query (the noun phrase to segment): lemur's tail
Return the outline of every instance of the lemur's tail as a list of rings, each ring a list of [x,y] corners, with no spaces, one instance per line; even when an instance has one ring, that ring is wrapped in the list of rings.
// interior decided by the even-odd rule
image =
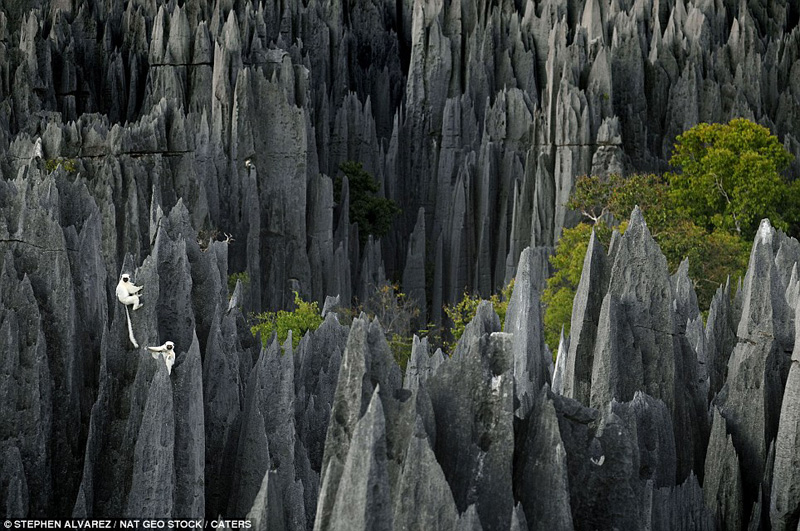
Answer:
[[[129,334],[129,338],[134,347],[138,349],[139,345],[135,339],[132,326],[130,317],[128,307],[129,306],[125,305],[127,320],[128,330]]]

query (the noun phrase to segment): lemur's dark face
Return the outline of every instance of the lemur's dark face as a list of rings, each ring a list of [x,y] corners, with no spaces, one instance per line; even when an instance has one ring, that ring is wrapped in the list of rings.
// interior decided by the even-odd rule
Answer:
[[[129,282],[129,277],[126,275],[122,277],[122,281],[125,283]]]
[[[173,351],[174,345],[170,344],[168,344],[166,348],[171,351],[172,349]]]

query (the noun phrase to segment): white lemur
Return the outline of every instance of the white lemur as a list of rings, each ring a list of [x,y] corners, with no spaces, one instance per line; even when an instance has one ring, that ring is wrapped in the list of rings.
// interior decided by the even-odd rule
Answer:
[[[144,347],[150,351],[154,359],[158,359],[162,354],[169,374],[171,374],[171,370],[175,360],[174,343],[170,341],[166,341],[163,345],[156,347]]]
[[[139,299],[138,293],[142,290],[142,286],[135,286],[130,280],[130,275],[126,273],[122,275],[116,289],[116,294],[119,301],[125,305],[128,328],[129,334],[129,338],[134,347],[138,348],[139,346],[135,339],[128,309],[128,305],[132,304],[134,310],[139,309],[142,305]]]
[[[41,137],[39,137],[36,141],[34,147],[34,153],[33,158],[44,159],[44,156]]]

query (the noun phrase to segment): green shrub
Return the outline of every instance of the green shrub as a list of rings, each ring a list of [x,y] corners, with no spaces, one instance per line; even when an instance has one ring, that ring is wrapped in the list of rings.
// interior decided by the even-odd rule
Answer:
[[[47,159],[45,162],[45,169],[48,173],[52,173],[54,171],[60,166],[68,173],[73,174],[77,172],[77,163],[76,159],[62,158],[55,158],[51,159]]]
[[[317,302],[307,302],[302,299],[298,292],[294,292],[296,309],[292,311],[264,312],[255,316],[256,323],[251,328],[251,333],[255,336],[257,332],[261,334],[262,346],[266,347],[273,333],[277,333],[279,344],[285,342],[291,329],[292,333],[292,346],[296,349],[303,335],[310,330],[316,330],[323,322]]]
[[[490,298],[494,308],[500,319],[501,327],[502,329],[504,327],[508,306],[512,296],[515,283],[515,278],[512,278],[508,284],[503,288],[499,294],[493,294]]]
[[[407,364],[410,359],[413,345],[413,336],[406,336],[395,333],[388,338],[388,342],[394,358],[400,368],[405,372]]]
[[[461,300],[457,303],[453,305],[445,305],[444,310],[446,315],[453,323],[450,333],[453,341],[444,343],[447,350],[452,350],[463,334],[467,325],[474,317],[479,305],[482,300],[480,296],[472,295],[467,291],[465,291]]]
[[[452,350],[457,342],[462,336],[466,327],[474,317],[480,303],[483,299],[477,295],[473,295],[465,291],[461,300],[457,303],[453,305],[445,305],[444,310],[448,318],[453,322],[453,326],[450,331],[452,338],[452,342],[444,342],[444,347],[448,350]],[[495,311],[500,319],[501,329],[503,328],[508,306],[514,287],[515,279],[512,279],[500,292],[492,295],[489,300],[492,304]]]

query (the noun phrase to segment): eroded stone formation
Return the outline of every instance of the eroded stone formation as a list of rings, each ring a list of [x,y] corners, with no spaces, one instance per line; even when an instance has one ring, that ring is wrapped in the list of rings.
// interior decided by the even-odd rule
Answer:
[[[663,168],[675,135],[697,122],[747,116],[769,125],[793,154],[800,155],[800,8],[792,1],[575,1],[231,2],[0,0],[0,438],[0,516],[251,517],[259,529],[441,528],[448,529],[740,528],[751,525],[798,528],[800,414],[794,316],[800,300],[799,243],[764,225],[755,240],[748,273],[732,301],[730,285],[720,287],[704,324],[684,266],[672,276],[638,212],[608,251],[592,240],[575,302],[571,337],[564,337],[554,366],[542,339],[540,291],[548,272],[547,256],[562,227],[575,219],[564,205],[577,175]],[[322,326],[299,342],[261,346],[248,330],[248,312],[290,307],[295,288],[308,300],[337,296],[343,307],[387,278],[402,279],[403,290],[426,309],[418,323],[442,321],[441,307],[469,289],[488,295],[514,277],[517,281],[503,331],[490,305],[482,305],[451,357],[417,340],[404,376],[395,364],[379,324],[363,316],[344,327],[332,303]],[[338,204],[333,189],[339,163],[359,160],[403,210],[388,236],[359,245],[358,227],[349,218],[349,183],[344,179]],[[130,313],[141,346],[174,341],[178,355],[172,373],[128,341],[125,311],[113,294],[123,270],[142,286],[142,308]],[[229,297],[229,274],[248,273]]]

